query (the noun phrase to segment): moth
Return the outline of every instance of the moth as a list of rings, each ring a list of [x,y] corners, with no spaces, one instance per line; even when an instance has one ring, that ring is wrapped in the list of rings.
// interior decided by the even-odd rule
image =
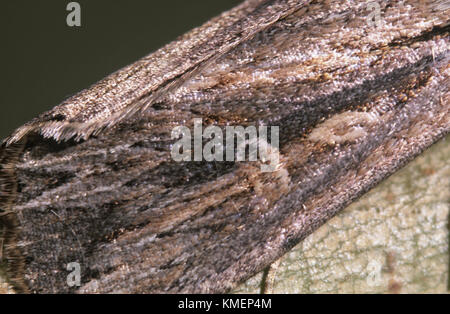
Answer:
[[[368,5],[366,1],[247,0],[155,52],[107,77],[22,126],[4,141],[0,149],[0,197],[1,255],[7,266],[8,281],[19,293],[223,293],[265,268],[352,202],[448,133],[450,129],[450,71],[449,2],[441,0],[419,1],[378,1]],[[204,127],[216,126],[223,130],[228,126],[279,126],[279,157],[272,172],[260,171],[264,161],[175,161],[170,154],[178,139],[172,136],[176,127],[193,129],[196,119],[201,119]],[[68,281],[68,265],[80,264],[80,284],[71,286]]]

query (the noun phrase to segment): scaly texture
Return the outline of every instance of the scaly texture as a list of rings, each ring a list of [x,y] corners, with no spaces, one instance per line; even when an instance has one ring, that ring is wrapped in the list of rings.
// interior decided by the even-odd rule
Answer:
[[[348,207],[281,258],[279,267],[269,276],[276,279],[270,292],[275,293],[448,293],[449,278],[450,178],[450,135],[444,140],[433,146],[418,158]],[[261,273],[236,289],[236,293],[259,293],[261,285]]]
[[[228,291],[278,258],[353,201],[448,133],[450,129],[450,48],[448,8],[445,1],[428,1],[426,8],[417,1],[388,1],[381,3],[382,18],[377,28],[367,21],[366,1],[267,1],[248,1],[145,58],[112,75],[20,128],[2,146],[0,157],[16,161],[0,174],[3,179],[0,194],[6,201],[1,203],[5,257],[10,281],[18,291],[47,292],[223,292]],[[280,160],[275,172],[262,173],[259,162],[175,162],[170,155],[172,144],[171,132],[175,126],[192,126],[194,118],[203,118],[204,125],[275,125],[280,127]],[[68,287],[66,265],[78,261],[82,267],[82,286],[77,288]],[[20,140],[23,150],[9,151]]]

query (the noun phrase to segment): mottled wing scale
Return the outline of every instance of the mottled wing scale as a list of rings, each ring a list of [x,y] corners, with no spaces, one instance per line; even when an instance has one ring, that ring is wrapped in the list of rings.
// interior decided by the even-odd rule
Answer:
[[[421,1],[385,1],[380,3],[382,18],[378,27],[368,22],[367,2],[363,1],[248,1],[145,58],[119,71],[20,128],[5,143],[0,152],[0,221],[3,226],[3,255],[7,262],[10,281],[18,291],[45,292],[226,292],[265,267],[315,230],[347,205],[449,132],[450,126],[449,9],[445,1],[427,1],[425,8]],[[192,127],[194,118],[202,118],[205,125],[272,125],[280,127],[280,160],[275,172],[262,173],[259,162],[176,162],[171,158],[172,130],[178,126]],[[67,286],[67,264],[78,261],[82,268],[82,284],[80,288]]]

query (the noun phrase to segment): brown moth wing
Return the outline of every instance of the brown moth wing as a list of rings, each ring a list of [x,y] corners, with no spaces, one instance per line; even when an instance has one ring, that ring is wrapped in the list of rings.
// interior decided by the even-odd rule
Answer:
[[[181,86],[185,80],[195,75],[215,60],[235,47],[307,3],[307,1],[281,0],[248,0],[235,8],[213,19],[146,57],[114,73],[85,90],[71,97],[52,110],[43,114],[17,130],[6,142],[12,143],[32,132],[38,132],[46,138],[53,138],[57,140],[85,139],[105,128],[112,126],[137,112],[141,112],[159,99],[163,95]]]
[[[367,22],[367,3],[363,1],[248,1],[186,35],[159,51],[116,73],[21,128],[4,145],[0,153],[1,222],[6,228],[4,253],[8,263],[10,280],[18,291],[49,292],[224,292],[262,269],[316,229],[352,201],[449,132],[450,128],[449,10],[444,1],[428,1],[425,12],[419,1],[388,1],[381,3],[382,21],[377,29]],[[174,162],[170,155],[172,129],[177,126],[192,126],[194,118],[203,118],[204,125],[280,125],[280,161],[274,173],[261,173],[259,162]],[[82,269],[82,286],[78,289],[67,286],[67,263],[80,262]]]

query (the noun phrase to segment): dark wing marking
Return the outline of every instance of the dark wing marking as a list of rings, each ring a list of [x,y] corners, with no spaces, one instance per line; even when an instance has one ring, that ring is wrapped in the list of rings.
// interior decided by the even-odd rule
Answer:
[[[411,1],[411,6],[402,6],[396,1],[382,2],[382,25],[375,29],[367,23],[366,3],[362,1],[247,1],[239,7],[97,84],[22,128],[9,139],[10,144],[23,137],[23,150],[15,154],[14,166],[1,183],[2,187],[12,183],[17,184],[17,193],[0,206],[16,218],[21,227],[8,227],[15,235],[6,248],[6,258],[10,265],[11,280],[18,290],[41,292],[224,292],[262,269],[316,229],[348,204],[450,131],[449,97],[450,90],[448,9],[440,9],[441,1],[430,1],[431,12],[424,12]],[[192,126],[193,118],[202,117],[205,125],[280,125],[280,161],[274,173],[261,173],[259,163],[174,162],[170,156],[172,128],[182,125]],[[82,266],[82,286],[77,290],[66,284],[66,264],[78,261]],[[12,155],[5,143],[0,155],[4,159]],[[105,94],[115,96],[102,104]],[[182,52],[179,58],[172,55],[178,50]],[[73,137],[85,139],[81,141],[67,140]]]

